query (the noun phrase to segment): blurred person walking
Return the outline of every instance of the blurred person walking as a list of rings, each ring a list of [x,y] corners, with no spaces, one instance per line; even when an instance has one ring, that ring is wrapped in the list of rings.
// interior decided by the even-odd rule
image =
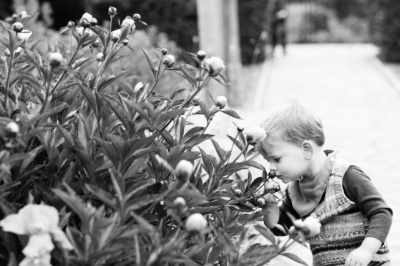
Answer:
[[[283,54],[287,55],[286,54],[287,38],[286,21],[288,16],[288,12],[286,9],[286,4],[287,6],[286,0],[269,0],[267,7],[267,26],[269,29],[271,41],[272,48],[271,52],[271,56],[273,58],[276,46],[281,45],[283,50]]]

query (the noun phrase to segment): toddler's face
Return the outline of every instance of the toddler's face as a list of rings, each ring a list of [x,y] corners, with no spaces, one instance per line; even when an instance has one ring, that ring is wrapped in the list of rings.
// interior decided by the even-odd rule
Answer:
[[[284,183],[288,183],[296,180],[303,176],[307,175],[309,168],[309,160],[306,160],[303,149],[298,145],[286,141],[279,137],[271,135],[268,135],[265,140],[266,146],[266,159],[270,164],[270,170],[276,172],[276,177],[280,179]]]

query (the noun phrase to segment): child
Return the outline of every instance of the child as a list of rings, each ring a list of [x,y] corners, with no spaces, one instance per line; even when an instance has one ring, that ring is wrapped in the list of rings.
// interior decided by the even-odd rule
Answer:
[[[275,172],[277,178],[288,184],[285,195],[280,205],[280,215],[278,223],[289,228],[292,222],[287,213],[291,213],[296,219],[303,219],[311,215],[318,219],[322,225],[320,234],[310,242],[311,249],[315,266],[336,265],[355,266],[390,265],[389,254],[385,240],[388,234],[392,221],[392,211],[385,202],[366,174],[358,167],[338,157],[336,152],[324,149],[325,138],[321,119],[314,114],[312,110],[298,103],[292,103],[291,106],[269,117],[262,126],[266,131],[267,137],[257,144],[257,149],[270,164],[270,171]],[[269,219],[266,215],[263,220]],[[273,229],[275,233],[280,230]],[[268,221],[266,225],[272,222]]]

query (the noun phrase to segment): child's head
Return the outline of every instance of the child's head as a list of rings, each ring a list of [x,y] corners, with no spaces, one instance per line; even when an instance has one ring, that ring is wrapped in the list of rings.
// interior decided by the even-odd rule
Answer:
[[[297,102],[292,102],[290,106],[268,117],[262,126],[267,133],[267,137],[256,146],[258,150],[270,163],[271,170],[277,171],[279,176],[279,165],[284,175],[286,170],[291,172],[286,174],[290,176],[300,174],[297,178],[306,173],[312,158],[312,156],[316,149],[320,149],[324,146],[325,138],[322,123],[320,118],[315,114],[313,110]],[[288,165],[281,163],[288,162]],[[284,168],[292,168],[290,169],[282,169]]]

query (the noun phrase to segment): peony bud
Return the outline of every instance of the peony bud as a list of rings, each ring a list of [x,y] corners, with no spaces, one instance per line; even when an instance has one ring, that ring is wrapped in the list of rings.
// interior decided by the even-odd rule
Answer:
[[[115,42],[117,42],[119,39],[121,35],[121,31],[122,30],[118,29],[111,32],[111,40]]]
[[[136,28],[134,20],[129,16],[127,16],[123,21],[121,25],[121,29],[123,27],[128,27],[130,28],[130,32],[134,30]]]
[[[304,221],[305,228],[306,227],[309,231],[309,235],[306,235],[307,238],[310,238],[315,236],[319,234],[321,229],[321,224],[319,221],[319,220],[312,216],[308,216]]]
[[[223,62],[220,58],[216,57],[213,57],[206,59],[205,62],[208,66],[210,75],[214,77],[218,75],[224,70],[225,66]]]
[[[17,33],[17,39],[20,40],[25,40],[29,39],[29,38],[32,34],[32,32],[28,30],[22,30],[21,32]]]
[[[200,101],[200,97],[199,96],[195,96],[192,100],[193,105],[198,106]]]
[[[197,52],[197,56],[199,60],[204,60],[206,56],[206,52],[202,51],[204,50],[200,50]]]
[[[99,62],[104,60],[104,54],[101,52],[99,52],[96,56],[96,60],[99,61]]]
[[[270,181],[264,184],[265,192],[266,193],[274,193],[280,191],[280,187],[279,183],[278,183],[274,181]]]
[[[14,54],[15,57],[18,57],[23,51],[23,49],[21,47],[17,47],[19,48],[15,49]]]
[[[67,27],[71,29],[72,28],[75,26],[75,22],[71,21],[69,21],[67,25]]]
[[[266,202],[265,199],[260,197],[260,198],[257,199],[257,205],[261,207],[265,206]]]
[[[248,130],[248,132],[246,132],[247,136],[246,135],[247,142],[251,145],[255,145],[260,141],[261,141],[266,137],[266,133],[264,129],[260,127],[253,127]]]
[[[166,48],[161,48],[163,49],[161,51],[163,55],[165,55],[169,52],[168,51]]]
[[[224,96],[218,96],[216,100],[215,105],[221,109],[222,109],[226,106],[227,102],[227,98]]]
[[[13,30],[18,33],[22,31],[24,27],[22,23],[18,22],[15,22],[12,26]]]
[[[85,28],[90,26],[90,23],[93,18],[92,15],[86,12],[87,13],[84,13],[80,20],[79,24],[83,27],[85,27]]]
[[[139,82],[135,85],[134,90],[135,94],[136,93],[144,86],[143,82]]]
[[[114,17],[117,13],[117,9],[114,7],[110,6],[108,10],[108,15],[112,17]]]
[[[204,216],[199,213],[193,213],[195,214],[191,214],[187,219],[185,224],[186,230],[199,233],[204,231],[207,227],[207,221],[204,217]]]
[[[239,132],[243,132],[244,130],[244,129],[243,125],[238,125],[237,128],[238,133]]]
[[[268,177],[271,179],[275,178],[276,176],[276,172],[275,171],[271,171],[268,173]]]
[[[173,66],[175,62],[175,59],[173,55],[166,55],[164,59],[163,60],[163,64],[165,65],[169,68]]]
[[[124,46],[125,44],[125,46],[128,45],[129,41],[126,37],[122,42]]]
[[[243,195],[242,191],[238,189],[237,188],[234,192],[235,196],[240,197]]]
[[[173,202],[173,206],[179,213],[182,212],[185,207],[186,207],[186,203],[185,199],[181,197],[177,197]]]
[[[11,54],[8,48],[5,50],[5,55],[6,57],[10,57],[11,55]]]
[[[141,21],[141,15],[136,13],[133,15],[133,20],[137,22],[140,21]]]
[[[182,180],[186,180],[192,175],[193,171],[193,164],[186,160],[181,160],[177,165],[175,169],[175,175],[178,179]]]
[[[64,59],[60,53],[50,53],[49,56],[49,62],[51,67],[54,68],[58,67],[59,66],[63,63]]]
[[[301,232],[304,237],[304,238],[308,239],[313,237],[319,234],[320,232],[321,225],[319,221],[315,217],[311,216],[308,216],[304,221],[302,220],[296,220],[293,222],[293,226],[296,231]]]
[[[30,15],[26,12],[28,11],[21,11],[20,14],[20,16],[22,20],[30,17]]]
[[[17,136],[19,134],[20,130],[18,124],[12,121],[13,122],[10,122],[6,125],[5,130],[7,137],[13,138]]]
[[[90,25],[93,26],[97,25],[98,23],[97,19],[96,18],[92,18],[90,21]]]

